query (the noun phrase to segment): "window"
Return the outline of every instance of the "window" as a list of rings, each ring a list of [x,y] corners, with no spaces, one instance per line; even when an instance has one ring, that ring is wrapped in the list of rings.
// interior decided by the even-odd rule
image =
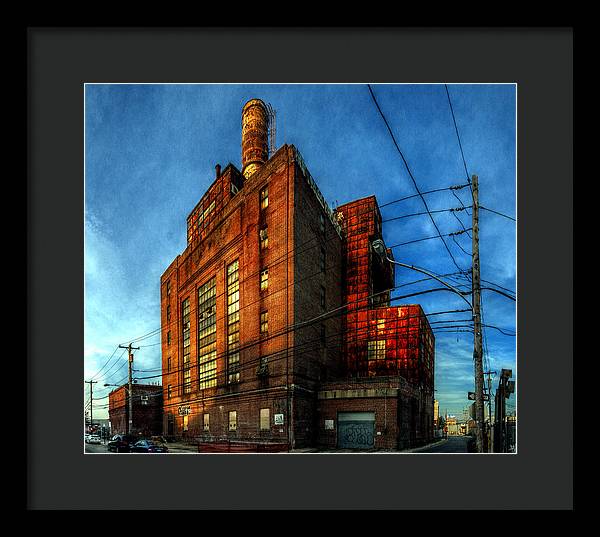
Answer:
[[[236,431],[237,429],[237,412],[235,411],[230,411],[229,414],[229,431]]]
[[[199,352],[198,356],[199,372],[199,389],[203,389],[216,386],[216,372],[217,368],[216,363],[217,354],[216,345],[216,278],[214,277],[198,289],[198,344]]]
[[[167,305],[166,310],[166,317],[167,321],[170,321],[171,316],[170,305]]]
[[[386,340],[377,340],[373,341],[368,341],[368,348],[367,357],[369,361],[376,360],[384,360],[385,358],[386,344]]]
[[[210,414],[206,413],[203,416],[203,430],[205,431],[209,431],[210,429]]]
[[[321,272],[325,272],[326,264],[326,253],[324,248],[321,248],[320,267]]]
[[[190,351],[190,302],[188,297],[182,301],[182,329],[183,351],[183,377],[184,381],[183,383],[184,393],[187,394],[191,392],[191,374]]]
[[[183,383],[184,393],[187,394],[191,393],[191,370],[189,367],[189,363],[187,364],[187,368],[185,362],[184,361]]]
[[[320,329],[320,334],[321,346],[324,347],[326,346],[326,328],[325,324],[321,324]]]
[[[264,334],[268,332],[268,311],[264,311],[266,312],[261,312],[260,317],[260,334]]]
[[[268,229],[269,228],[265,227],[260,230],[259,234],[260,244],[260,249],[266,249],[268,246]]]
[[[268,289],[268,281],[269,273],[268,269],[265,269],[260,272],[260,290],[263,291],[267,289]]]
[[[268,186],[267,186],[260,191],[260,206],[261,210],[267,208],[268,206]]]
[[[320,230],[322,234],[325,234],[325,219],[323,213],[320,213]]]
[[[167,387],[167,398],[170,399],[171,399],[172,395],[172,386],[170,383]]]
[[[321,308],[324,309],[326,308],[326,297],[325,295],[326,291],[324,286],[321,286],[320,300]]]
[[[216,204],[217,203],[213,200],[207,208],[206,208],[202,211],[198,211],[197,218],[197,226],[199,230],[202,227],[206,227],[207,222],[206,221],[207,218],[210,213],[215,209]]]
[[[171,357],[168,357],[167,360],[167,372],[170,372],[171,368]]]
[[[171,292],[170,285],[170,281],[167,281],[166,284],[166,295],[169,296],[170,296],[170,290]]]
[[[227,303],[228,307],[227,318],[227,379],[229,383],[239,382],[240,378],[240,370],[239,363],[240,359],[239,352],[239,263],[237,259],[227,267]]]
[[[189,417],[188,415],[184,415],[183,418],[183,431],[188,431],[188,423]]]
[[[170,345],[171,343],[171,333],[169,330],[167,333],[167,345]]]
[[[260,409],[260,430],[270,430],[270,409],[266,408],[264,409]]]

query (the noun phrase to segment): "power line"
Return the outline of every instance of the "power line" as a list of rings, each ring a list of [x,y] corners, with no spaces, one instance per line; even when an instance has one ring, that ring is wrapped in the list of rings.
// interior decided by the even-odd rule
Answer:
[[[488,280],[481,279],[481,281],[489,284],[504,290],[515,295],[516,295],[515,291],[512,290],[502,286],[498,284]],[[458,274],[458,277],[462,277],[464,278],[465,276],[461,274]]]
[[[390,246],[389,247],[390,249],[410,244],[438,238],[437,234],[436,236],[431,236],[419,239],[418,239],[407,241]],[[464,233],[466,231],[460,231],[458,232],[449,233],[442,235],[445,236],[451,236]]]
[[[428,278],[423,278],[415,281],[402,284],[395,287],[394,289],[396,289],[424,281],[432,279],[431,277],[426,277]],[[300,282],[313,277],[322,271],[318,271],[309,275],[302,279],[295,282],[296,284]],[[127,362],[123,362],[120,368],[115,371],[108,377],[105,376],[105,380],[109,379],[113,376],[121,369],[122,369]],[[290,284],[289,285],[272,292],[272,296],[276,293],[285,290]],[[166,326],[168,327],[172,325],[174,326],[179,320],[175,319]],[[258,301],[256,301],[245,305],[242,309],[249,307]],[[219,321],[218,320],[225,318],[225,314],[215,320]],[[159,333],[164,329],[160,328],[156,330]],[[160,342],[153,345],[157,345],[162,342]],[[392,300],[396,300],[395,296]],[[123,349],[122,355],[125,351]],[[441,276],[447,276],[446,274]],[[196,312],[196,309],[192,310]],[[453,274],[458,274],[457,272]],[[111,370],[109,369],[107,373]],[[244,279],[247,280],[248,278]]]
[[[248,371],[254,369],[260,362],[260,358],[267,358],[269,364],[273,365],[278,362],[286,359],[287,351],[294,350],[294,356],[298,358],[316,351],[323,348],[320,343],[320,338],[315,338],[304,343],[299,344],[289,349],[285,348],[267,355],[246,362],[240,371]],[[183,404],[187,404],[213,398],[213,395],[204,397],[204,389],[197,389],[196,393],[201,392],[202,396],[195,398],[176,401],[172,403],[162,405],[165,406],[173,406]],[[327,339],[331,339],[336,338],[335,342],[331,345],[326,345],[326,349],[339,349],[339,342],[337,338],[345,332],[341,331],[327,336]],[[207,389],[214,389],[223,388],[229,386],[229,382],[225,381]],[[226,371],[222,371],[206,381],[215,380],[220,376],[225,379],[227,375]],[[253,382],[254,378],[239,380],[235,385],[242,385],[246,382]],[[280,378],[288,376],[284,372],[274,375],[269,375],[270,378]],[[154,394],[145,394],[150,397],[163,395],[165,386],[163,383],[163,390]],[[171,385],[171,389],[175,390],[184,386],[184,382],[179,384]],[[137,380],[148,378],[159,378],[165,374],[139,378]],[[110,404],[105,404],[95,408],[108,408]],[[242,391],[236,393],[242,396],[247,395],[247,392]],[[418,330],[416,327],[408,329],[408,332]],[[181,369],[167,373],[172,374],[182,371]],[[465,330],[451,330],[458,332],[468,332]],[[275,387],[284,387],[287,385],[283,384]],[[189,369],[193,369],[197,366],[193,366]]]
[[[119,367],[109,375],[110,371],[117,365],[120,363],[117,360],[100,378],[99,376],[99,380],[103,380],[105,381],[111,378],[126,365],[126,361],[121,363],[120,367]],[[118,358],[119,359],[122,357],[125,351],[122,351]]]
[[[244,279],[240,280],[240,284],[243,283],[260,274],[260,272],[266,268],[270,269],[282,263],[291,255],[295,253],[298,255],[306,252],[314,248],[328,244],[330,241],[338,239],[339,241],[339,236],[334,232],[330,238],[323,241],[320,236],[320,232],[309,223],[315,232],[315,236],[289,250],[279,257],[274,259],[268,266],[261,267],[256,271],[248,274]],[[147,333],[127,341],[137,342],[153,335],[178,321],[174,320],[173,322],[155,329]],[[442,190],[462,188],[467,185],[459,185],[447,188]],[[226,290],[216,295],[216,299],[226,295]],[[436,212],[452,211],[456,210],[459,211],[464,209],[458,208],[456,209],[450,209]],[[282,291],[288,287],[295,284],[292,283],[287,286],[275,292]],[[402,199],[388,202],[388,204],[394,203]],[[309,246],[313,241],[318,241],[316,244]],[[426,212],[418,214],[427,214]],[[410,217],[415,215],[406,215]],[[389,220],[381,220],[384,222]],[[244,307],[250,306],[246,304]],[[305,249],[300,249],[306,247]]]
[[[466,209],[468,207],[461,207],[457,208],[453,208],[434,210],[429,210],[422,212],[413,213],[390,218],[382,219],[382,223],[397,220],[415,216],[427,215],[431,216],[431,214],[441,213],[446,212],[456,212],[461,211]],[[438,233],[437,237],[443,239],[438,229]],[[464,270],[457,266],[457,267],[462,273]]]
[[[515,291],[512,290],[499,285],[493,282],[487,280],[481,279],[481,281],[487,283],[504,290],[514,294],[516,294]]]
[[[467,180],[470,187],[470,176],[468,171],[460,137],[453,108],[447,84],[444,84],[450,108],[454,126],[457,137],[461,155]]]
[[[204,389],[195,392],[201,391],[201,395],[190,395],[187,399],[175,401],[171,403],[164,403],[163,407],[177,406],[183,404],[188,404],[226,397],[231,397],[233,394],[205,395]],[[319,344],[320,338],[314,338],[302,344],[295,345],[292,349],[298,349],[299,352],[295,352],[294,356],[299,357],[323,347]],[[286,354],[289,349],[286,348],[267,355],[270,364],[286,359]],[[237,401],[247,398],[253,397],[253,393],[261,390],[250,390],[246,391],[238,392],[235,395]],[[259,363],[260,357],[245,364],[244,370],[248,370],[252,369]],[[270,375],[270,378],[282,378],[288,375],[283,371],[277,375]],[[327,339],[332,339],[343,334],[344,330],[328,336]],[[212,389],[225,387],[229,385],[227,381],[212,387]],[[269,389],[287,388],[286,383],[281,385],[271,386]],[[326,348],[339,348],[337,339],[332,345],[326,345]],[[238,385],[253,381],[255,379],[248,379],[237,381]],[[171,385],[172,388],[179,388],[185,385],[183,384]],[[412,318],[423,317],[426,315],[415,315],[413,316],[407,316]],[[226,372],[221,372],[222,377],[226,379]],[[419,327],[413,327],[408,330],[417,330]],[[157,393],[153,396],[159,396],[161,393]],[[162,375],[156,375],[158,376],[146,378],[155,378]],[[343,378],[339,380],[343,383]],[[104,409],[108,406],[104,404]],[[346,381],[350,381],[347,377]]]
[[[421,193],[424,195],[444,191],[449,191],[447,190],[453,191],[469,185],[468,184],[461,185],[441,188],[431,190]],[[420,194],[415,194],[401,198],[379,205],[380,209],[387,206],[393,204],[420,196]]]
[[[97,377],[97,376],[108,364],[117,351],[119,347],[117,346],[111,355],[102,367],[97,371],[95,375],[92,376],[90,380],[92,380]]]
[[[247,350],[255,346],[278,337],[282,337],[292,331],[307,327],[320,321],[324,315],[331,316],[339,316],[347,314],[343,310],[349,306],[389,291],[389,290],[381,292],[375,293],[364,299],[353,301],[348,303],[305,321],[286,327],[275,333],[270,334],[266,337],[260,337],[239,347],[239,351]],[[447,290],[444,288],[436,288],[398,297],[392,297],[389,301],[393,301],[412,296],[440,290]],[[414,315],[409,315],[404,318],[426,317],[432,315],[461,312],[467,311],[464,309],[452,310],[432,314]],[[228,350],[209,360],[202,362],[202,365],[215,362],[228,356]],[[164,376],[164,374],[144,377],[138,377],[137,380],[145,380]],[[166,374],[178,373],[184,371],[186,367],[183,367],[170,371]],[[366,305],[357,309],[357,311],[367,310],[370,309],[370,305]],[[276,352],[284,352],[288,350],[292,350],[296,347],[291,347]],[[343,335],[343,330],[333,335]],[[308,341],[316,341],[320,340],[320,336],[314,339]],[[253,361],[255,364],[259,364],[259,358]],[[191,366],[192,369],[197,366]]]
[[[271,297],[278,293],[285,291],[287,288],[298,284],[322,273],[323,271],[319,269],[313,273],[309,274],[303,278],[282,287],[276,290],[272,290],[268,293]],[[155,335],[166,329],[176,325],[179,322],[178,319],[174,319],[165,325],[158,328],[143,336],[131,340],[137,342]],[[240,311],[260,302],[261,298],[260,297],[256,300],[246,304],[240,308]],[[260,273],[260,270],[244,278],[240,283],[248,281],[251,277]],[[333,264],[326,266],[325,271],[332,268],[336,268],[337,264]],[[221,293],[216,295],[215,298],[219,298],[225,296],[226,290]],[[220,321],[226,317],[226,312],[221,317],[217,317],[215,321]],[[270,269],[279,263],[271,263],[266,267]],[[408,285],[414,282],[410,282],[393,288],[402,287]],[[197,309],[190,309],[190,313],[194,313]],[[421,279],[413,283],[417,283],[425,280]],[[298,252],[303,253],[304,251]]]
[[[461,271],[464,271],[457,263],[454,257],[443,238],[439,229],[430,211],[426,201],[422,193],[421,193],[404,156],[398,145],[388,122],[379,106],[372,89],[368,83],[368,88],[372,98],[386,126],[396,148],[402,159],[415,188],[421,199],[438,234],[457,269]]]
[[[516,222],[516,219],[512,217],[502,213],[488,208],[483,206],[480,206],[480,209],[483,209],[506,218]]]

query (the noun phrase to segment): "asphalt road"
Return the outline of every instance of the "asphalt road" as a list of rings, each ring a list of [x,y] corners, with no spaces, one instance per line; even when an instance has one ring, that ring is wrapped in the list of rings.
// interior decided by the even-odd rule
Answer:
[[[467,453],[467,444],[470,438],[467,436],[449,436],[446,440],[429,448],[427,448],[417,451],[420,453]]]
[[[103,444],[92,444],[84,443],[85,449],[85,453],[109,453],[107,446]]]

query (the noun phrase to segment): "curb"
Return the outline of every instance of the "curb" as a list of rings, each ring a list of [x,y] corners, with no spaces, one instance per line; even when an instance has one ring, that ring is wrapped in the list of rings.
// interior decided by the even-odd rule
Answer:
[[[400,453],[410,453],[422,451],[422,450],[427,449],[441,445],[446,442],[447,442],[447,438],[442,439],[436,442],[415,448],[404,450]]]

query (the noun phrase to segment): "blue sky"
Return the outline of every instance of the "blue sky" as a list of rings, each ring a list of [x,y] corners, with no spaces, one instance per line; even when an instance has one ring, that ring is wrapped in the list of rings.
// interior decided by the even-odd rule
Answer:
[[[160,276],[173,259],[186,248],[186,218],[214,178],[214,164],[241,166],[241,108],[249,98],[260,98],[277,109],[277,148],[285,143],[297,146],[330,207],[375,194],[381,205],[417,192],[365,85],[85,85],[85,319],[84,378],[96,380],[94,418],[107,417],[105,383],[122,383],[127,377],[126,357],[117,346],[160,328]],[[516,218],[516,85],[448,85],[469,174],[479,175],[481,205]],[[465,183],[466,176],[444,85],[373,85],[372,89],[421,192]],[[467,392],[473,390],[473,335],[469,332],[441,332],[436,333],[436,395],[442,412],[460,415],[468,404]],[[516,222],[482,209],[480,216],[481,278],[516,291]],[[393,248],[396,260],[442,274],[456,273],[458,269],[439,238]],[[489,327],[485,330],[486,357],[492,370],[511,368],[516,379],[516,338]],[[383,223],[384,237],[389,246],[437,234],[426,214]],[[484,323],[512,333],[516,332],[516,303],[496,293],[483,290]],[[467,304],[452,293],[436,292],[394,302],[421,303],[426,313],[463,309]],[[160,367],[159,334],[139,342],[140,350],[135,353],[135,369],[148,370]],[[470,267],[471,241],[465,233],[445,241],[461,269]],[[425,211],[420,197],[382,207],[383,219]],[[462,206],[449,190],[424,196],[431,211]],[[442,234],[463,230],[455,216],[447,212],[432,215]],[[407,284],[422,277],[417,272],[397,267],[396,286]],[[397,288],[395,297],[438,286],[429,281]],[[467,312],[429,317],[430,321],[467,319]],[[454,191],[466,206],[471,205],[469,188]],[[456,213],[466,228],[471,227],[470,211]]]

